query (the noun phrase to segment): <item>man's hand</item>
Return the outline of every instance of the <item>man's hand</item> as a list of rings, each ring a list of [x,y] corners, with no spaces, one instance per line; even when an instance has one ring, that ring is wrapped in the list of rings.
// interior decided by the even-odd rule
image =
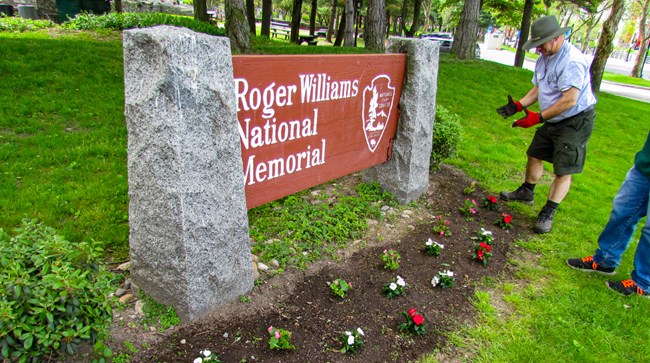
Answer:
[[[497,112],[504,118],[506,118],[513,115],[518,112],[522,111],[523,107],[521,103],[518,101],[514,101],[511,96],[512,95],[508,95],[508,102],[507,104],[496,109]]]
[[[535,112],[531,112],[526,109],[524,109],[526,116],[512,123],[512,128],[517,127],[528,128],[537,124],[542,123],[545,121],[542,117],[541,112],[539,113]]]

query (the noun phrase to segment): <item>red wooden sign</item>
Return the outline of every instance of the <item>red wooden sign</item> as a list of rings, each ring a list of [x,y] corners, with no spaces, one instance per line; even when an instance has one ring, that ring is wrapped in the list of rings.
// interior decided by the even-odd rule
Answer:
[[[249,209],[339,177],[385,162],[389,159],[391,144],[396,132],[398,117],[398,104],[404,77],[406,58],[404,54],[385,55],[234,56],[233,60],[239,127],[244,168],[247,204]]]

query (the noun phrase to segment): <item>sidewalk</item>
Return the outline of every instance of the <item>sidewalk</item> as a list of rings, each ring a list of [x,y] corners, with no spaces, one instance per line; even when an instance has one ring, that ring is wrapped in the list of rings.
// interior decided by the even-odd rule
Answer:
[[[599,91],[645,102],[650,103],[650,89],[642,87],[626,85],[611,82],[603,81]],[[515,53],[503,50],[495,50],[487,49],[484,44],[479,44],[481,47],[481,59],[491,61],[510,66],[514,64]],[[621,73],[623,69],[621,62],[626,63],[620,60],[609,60],[605,70],[616,73]],[[533,71],[535,62],[526,58],[523,68]]]

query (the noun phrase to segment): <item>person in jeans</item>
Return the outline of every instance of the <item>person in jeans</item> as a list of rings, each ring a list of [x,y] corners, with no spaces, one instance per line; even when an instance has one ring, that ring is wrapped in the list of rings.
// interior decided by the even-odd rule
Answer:
[[[504,119],[524,110],[526,116],[514,122],[511,126],[526,128],[540,124],[527,151],[527,163],[524,183],[513,192],[501,191],[501,198],[507,201],[519,201],[532,205],[534,201],[534,189],[543,172],[543,161],[552,163],[554,176],[546,204],[539,213],[533,230],[538,233],[546,233],[551,231],[555,211],[570,189],[572,174],[578,174],[582,172],[585,160],[587,143],[591,135],[595,118],[594,106],[596,101],[591,89],[588,61],[578,49],[565,40],[565,34],[569,28],[560,28],[555,16],[546,16],[537,20],[531,27],[531,38],[523,45],[524,49],[536,48],[540,56],[536,63],[534,75],[532,80],[533,86],[524,97],[517,102],[509,95],[507,104],[496,110]],[[531,112],[526,108],[538,102],[541,112]]]
[[[643,148],[636,154],[634,166],[629,170],[623,183],[614,200],[610,218],[598,240],[598,248],[593,256],[571,259],[566,261],[569,266],[575,269],[588,272],[595,272],[607,275],[613,275],[622,258],[622,255],[628,247],[639,221],[650,213],[650,132],[649,132]],[[631,295],[636,294],[650,298],[650,218],[646,218],[637,247],[634,262],[634,269],[631,274],[631,278],[620,281],[607,281],[607,286],[611,289],[624,295]]]

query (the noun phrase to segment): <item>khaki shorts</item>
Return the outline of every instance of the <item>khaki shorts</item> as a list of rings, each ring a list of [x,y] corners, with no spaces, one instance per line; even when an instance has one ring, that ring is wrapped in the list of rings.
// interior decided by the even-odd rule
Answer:
[[[527,151],[527,155],[553,164],[554,174],[561,175],[578,174],[582,172],[584,166],[588,141],[592,133],[595,117],[595,110],[592,108],[556,123],[545,123],[540,127],[536,131],[532,141]]]

